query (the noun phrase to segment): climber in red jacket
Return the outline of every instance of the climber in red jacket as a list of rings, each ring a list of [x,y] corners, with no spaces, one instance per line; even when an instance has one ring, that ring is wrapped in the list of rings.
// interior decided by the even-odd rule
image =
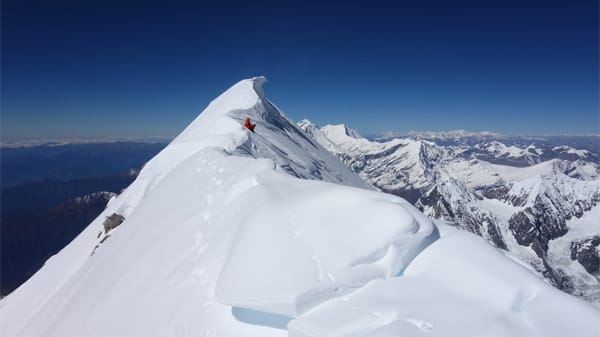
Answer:
[[[253,132],[254,132],[254,127],[255,129],[256,124],[252,124],[250,119],[251,118],[247,117],[244,124],[244,127],[248,129]]]

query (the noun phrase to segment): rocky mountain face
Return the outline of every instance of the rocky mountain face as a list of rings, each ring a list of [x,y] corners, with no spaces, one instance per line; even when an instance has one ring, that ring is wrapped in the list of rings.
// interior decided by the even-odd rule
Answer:
[[[598,152],[593,145],[576,148],[566,138],[563,145],[556,144],[556,139],[537,138],[529,143],[523,138],[514,140],[495,134],[465,134],[463,140],[460,133],[444,135],[429,134],[375,141],[364,138],[342,125],[319,128],[306,120],[298,124],[302,129],[338,157],[365,180],[381,190],[404,197],[431,218],[443,220],[485,238],[491,243],[530,265],[558,288],[600,305],[600,169]]]

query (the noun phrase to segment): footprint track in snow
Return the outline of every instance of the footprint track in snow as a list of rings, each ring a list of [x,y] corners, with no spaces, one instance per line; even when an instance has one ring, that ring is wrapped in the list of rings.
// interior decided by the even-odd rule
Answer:
[[[411,324],[418,328],[418,329],[422,331],[427,332],[431,331],[433,329],[433,325],[430,323],[422,320],[411,318],[403,318],[401,320]]]
[[[317,274],[317,281],[319,281],[319,282],[324,280],[324,273],[320,259],[319,255],[317,254],[315,254],[310,258],[315,262]]]
[[[512,311],[515,312],[521,313],[526,311],[529,304],[536,296],[535,292],[530,289],[520,289],[513,299],[511,306]]]
[[[209,279],[209,274],[205,267],[199,267],[194,271],[193,276],[199,281],[204,284],[208,283]]]

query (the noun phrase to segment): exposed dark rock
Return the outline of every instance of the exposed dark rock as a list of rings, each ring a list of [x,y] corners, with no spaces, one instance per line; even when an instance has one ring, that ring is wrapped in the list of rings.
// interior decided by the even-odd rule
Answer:
[[[557,212],[557,207],[551,203],[553,203],[552,198],[546,195],[542,196],[537,195],[533,209],[536,220],[536,226],[539,230],[542,237],[543,237],[548,241],[562,236],[568,232],[568,229],[566,223],[566,218],[571,214],[567,212]]]
[[[541,237],[538,236],[533,239],[531,246],[532,250],[536,253],[537,256],[543,259],[545,259],[547,252],[548,246],[548,242],[543,239],[545,238]]]
[[[561,212],[557,211],[557,207],[549,196],[545,195],[538,195],[535,200],[534,205],[523,210],[513,215],[509,220],[509,227],[511,231],[520,245],[527,246],[531,244],[533,249],[539,257],[545,257],[547,250],[549,241],[565,235],[568,231],[566,220],[571,217],[570,213],[565,211]]]
[[[600,258],[596,250],[588,249],[584,249],[579,253],[577,257],[577,261],[590,273],[594,273],[598,271],[600,266]]]
[[[526,212],[529,208],[524,211],[514,214],[508,221],[510,229],[518,243],[523,246],[527,246],[532,243],[537,234],[535,226],[528,215],[531,212]]]
[[[111,230],[119,226],[125,219],[122,215],[115,213],[113,213],[113,214],[107,217],[103,224],[105,232],[106,233],[107,233]]]
[[[384,188],[380,189],[384,192],[396,195],[401,197],[405,199],[412,204],[415,204],[418,200],[423,194],[423,193],[424,192],[419,189],[408,189],[392,190],[382,189]]]
[[[446,218],[451,219],[455,217],[455,215],[450,204],[446,200],[443,194],[439,190],[437,186],[420,197],[414,205],[421,210],[423,210],[427,207],[430,207],[433,211],[432,217],[436,218]]]
[[[543,260],[543,266],[542,273],[545,278],[555,287],[568,293],[575,294],[575,287],[571,278],[563,274],[560,270],[554,269],[549,265],[546,260]]]
[[[499,248],[506,250],[508,250],[506,243],[505,243],[498,227],[495,223],[494,221],[490,221],[485,225],[487,225],[488,239],[491,240],[494,245]]]
[[[427,209],[429,214],[435,218],[439,218],[451,221],[454,225],[477,235],[486,237],[490,241],[497,247],[503,249],[507,249],[506,244],[497,225],[497,220],[487,212],[476,209],[469,209],[466,204],[460,203],[454,207],[447,199],[444,193],[440,191],[440,187],[436,186],[418,199],[415,206],[421,210]],[[479,197],[476,195],[472,195],[473,200]]]
[[[571,253],[571,259],[576,260],[590,273],[597,273],[600,269],[600,252],[598,248],[600,245],[600,236],[597,236],[576,242],[572,242],[570,247]]]
[[[527,198],[528,196],[524,194],[519,196],[513,195],[509,196],[506,200],[507,201],[511,204],[516,207],[524,206],[527,202]]]
[[[486,186],[481,188],[476,189],[483,197],[490,199],[497,199],[501,200],[504,199],[506,194],[509,190],[509,188],[505,185],[494,185],[490,186]]]

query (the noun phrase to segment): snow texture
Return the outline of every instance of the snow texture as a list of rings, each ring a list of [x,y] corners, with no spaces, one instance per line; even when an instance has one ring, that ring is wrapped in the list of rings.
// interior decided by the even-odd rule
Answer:
[[[289,326],[290,336],[299,337],[327,336],[331,337],[380,336],[542,336],[593,335],[597,333],[598,313],[571,296],[560,292],[542,282],[528,270],[506,258],[503,254],[474,235],[461,231],[452,231],[447,235],[442,237],[419,255],[406,270],[403,277],[373,281],[356,293],[326,303],[306,315],[291,322]],[[565,324],[567,311],[569,316],[586,323],[578,326]]]
[[[296,316],[327,299],[340,296],[362,286],[368,281],[378,278],[388,278],[401,272],[416,254],[437,237],[432,223],[403,199],[370,191],[353,189],[343,186],[298,180],[287,182],[267,180],[247,193],[247,201],[256,200],[252,213],[245,216],[217,285],[217,298],[222,303],[289,316]],[[369,210],[369,216],[365,219],[365,210]],[[323,212],[323,204],[328,208]]]

